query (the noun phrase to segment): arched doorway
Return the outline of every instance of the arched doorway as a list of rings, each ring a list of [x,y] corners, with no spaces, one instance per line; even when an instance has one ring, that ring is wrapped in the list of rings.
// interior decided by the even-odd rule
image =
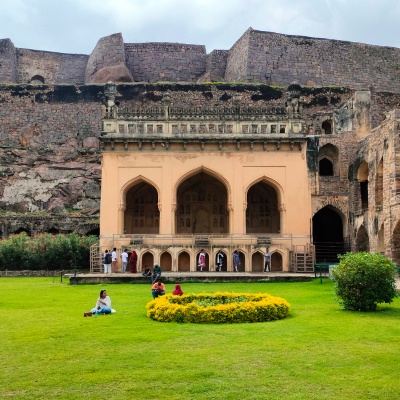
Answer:
[[[59,230],[53,227],[49,229],[48,228],[47,233],[49,233],[53,235],[59,234]]]
[[[313,241],[316,251],[316,262],[337,262],[338,260],[337,255],[345,252],[343,232],[343,224],[342,219],[336,209],[330,206],[326,206],[315,214],[312,221],[313,229]]]
[[[283,269],[283,261],[281,253],[277,252],[273,252],[271,255],[271,271],[282,271]]]
[[[357,251],[361,252],[362,251],[368,252],[370,247],[369,246],[369,237],[367,231],[364,226],[362,224],[357,233],[356,239],[356,243]]]
[[[318,157],[319,167],[319,176],[339,176],[339,151],[337,147],[331,144],[326,144],[319,149]]]
[[[190,255],[186,251],[182,251],[178,256],[178,271],[190,271]]]
[[[223,264],[221,270],[222,271],[227,271],[227,260],[228,260],[226,252],[222,251],[221,251],[223,255]],[[214,263],[214,268],[217,272],[218,269],[217,262],[217,254],[215,254]]]
[[[267,233],[280,233],[280,213],[278,209],[278,199],[277,194],[274,188],[264,182],[258,182],[249,189],[247,195],[246,224],[246,234]]]
[[[157,190],[153,186],[146,182],[143,181],[130,188],[126,194],[126,207],[124,215],[124,233],[131,234],[159,234],[159,221],[158,196]]]
[[[332,161],[325,157],[319,161],[319,175],[322,176],[333,176],[333,165]]]
[[[170,253],[168,252],[164,252],[161,254],[160,261],[161,267],[163,271],[171,271],[172,269],[172,257]]]
[[[245,255],[242,251],[238,250],[239,254],[239,257],[240,265],[238,269],[239,272],[241,272],[245,271],[245,262],[246,260]],[[227,269],[230,271],[234,271],[233,260],[233,253],[231,256],[232,264],[230,268]]]
[[[220,234],[229,232],[229,216],[227,208],[227,191],[223,183],[205,172],[200,172],[186,179],[179,187],[177,191],[176,226],[176,232],[179,234]]]
[[[208,271],[210,270],[209,259],[209,255],[206,250],[205,252],[204,250],[206,262],[204,269],[203,267],[203,271]],[[198,252],[196,256],[196,269],[199,270],[200,270],[198,266],[199,264],[199,258],[200,252]]]
[[[141,259],[141,264],[142,265],[138,266],[138,271],[140,266],[141,271],[143,271],[147,265],[151,270],[153,268],[154,262],[154,257],[152,253],[148,251],[147,251],[143,253]]]
[[[252,261],[251,270],[254,272],[262,272],[264,268],[264,254],[258,251],[258,252],[253,253],[252,257]]]

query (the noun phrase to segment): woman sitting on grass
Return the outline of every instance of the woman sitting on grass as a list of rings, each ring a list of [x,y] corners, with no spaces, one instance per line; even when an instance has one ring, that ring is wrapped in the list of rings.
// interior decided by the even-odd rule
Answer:
[[[108,314],[113,313],[116,311],[111,308],[111,300],[107,293],[105,289],[100,290],[100,295],[96,303],[96,306],[90,312],[86,312],[84,313],[84,317],[92,316],[94,314]]]

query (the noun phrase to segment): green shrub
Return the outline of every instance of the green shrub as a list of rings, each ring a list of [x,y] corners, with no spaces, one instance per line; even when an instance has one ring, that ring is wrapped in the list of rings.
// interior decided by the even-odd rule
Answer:
[[[48,233],[40,234],[30,237],[25,233],[17,235],[11,235],[9,239],[0,240],[0,270],[45,270],[82,269],[88,269],[90,265],[90,246],[98,242],[97,236],[80,236],[74,233],[53,235]]]
[[[346,310],[372,311],[376,310],[377,303],[391,303],[397,296],[395,281],[395,275],[396,271],[395,264],[389,259],[378,253],[371,254],[367,252],[361,252],[357,253],[348,253],[339,257],[341,262],[332,272],[335,283],[334,288],[337,300]]]
[[[213,294],[206,293],[178,296],[170,295],[160,296],[147,304],[147,316],[152,319],[163,322],[199,323],[202,324],[258,322],[270,321],[285,318],[289,315],[289,303],[283,298],[275,297],[265,293],[261,294],[218,292]]]

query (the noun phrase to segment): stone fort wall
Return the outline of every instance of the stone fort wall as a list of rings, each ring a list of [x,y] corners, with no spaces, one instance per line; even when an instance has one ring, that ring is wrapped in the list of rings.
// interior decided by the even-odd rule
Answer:
[[[50,84],[58,83],[59,84],[82,84],[84,81],[84,73],[88,59],[87,55],[66,54],[25,49],[17,49],[17,82],[30,82],[32,81]]]
[[[206,70],[207,56],[205,46],[174,43],[144,43],[140,44],[125,44],[126,63],[135,81],[144,82],[170,81],[177,82],[181,81],[188,82],[195,82]]]
[[[309,86],[338,86],[351,87],[355,89],[368,89],[373,85],[377,90],[400,92],[400,49],[394,48],[342,41],[279,34],[249,29],[234,45],[230,51],[225,77],[226,81],[265,82],[271,84],[288,84],[297,79],[301,84]]]
[[[305,86],[339,86],[367,90],[372,87],[377,91],[400,92],[400,49],[395,48],[342,41],[279,34],[254,30],[250,27],[233,45],[230,50],[214,50],[208,55],[204,46],[174,43],[125,43],[120,33],[101,38],[90,55],[65,54],[15,48],[10,39],[0,39],[0,82],[26,83],[38,76],[45,83],[70,83],[74,84],[105,83],[105,80],[152,82],[166,81],[181,82],[223,81],[230,82],[257,82],[285,86],[295,80]],[[107,74],[97,76],[97,80],[92,80],[93,76],[105,67],[110,69]]]

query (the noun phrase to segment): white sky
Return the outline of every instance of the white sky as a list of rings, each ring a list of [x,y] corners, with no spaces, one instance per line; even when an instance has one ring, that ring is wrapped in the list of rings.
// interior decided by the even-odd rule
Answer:
[[[90,54],[100,38],[115,33],[121,32],[125,43],[158,42],[174,42],[205,45],[208,53],[214,49],[228,50],[250,26],[257,30],[289,34],[342,40],[395,47],[400,47],[400,0],[395,0],[0,0],[0,39],[9,38],[16,47],[65,53]]]

